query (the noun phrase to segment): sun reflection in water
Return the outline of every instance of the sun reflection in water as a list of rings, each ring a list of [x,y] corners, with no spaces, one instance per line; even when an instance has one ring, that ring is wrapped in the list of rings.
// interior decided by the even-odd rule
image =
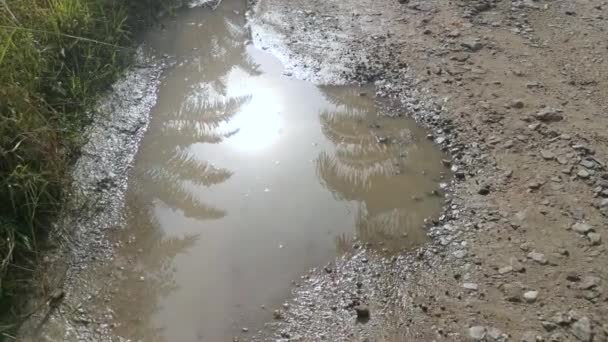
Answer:
[[[227,128],[229,131],[236,130],[236,133],[226,140],[226,143],[240,151],[249,152],[261,151],[270,147],[278,141],[281,134],[283,123],[281,113],[282,107],[279,92],[272,88],[257,89],[253,92],[251,101],[243,108],[240,113],[227,123]]]

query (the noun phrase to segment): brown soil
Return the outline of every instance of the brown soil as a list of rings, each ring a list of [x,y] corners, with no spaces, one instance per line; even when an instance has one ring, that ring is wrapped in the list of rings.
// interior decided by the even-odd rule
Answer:
[[[452,200],[465,203],[441,222],[463,227],[464,234],[452,241],[436,237],[436,247],[429,248],[434,268],[420,267],[399,285],[401,303],[395,337],[389,339],[404,341],[458,340],[569,341],[606,341],[608,334],[608,254],[605,249],[608,237],[608,175],[605,168],[608,157],[608,20],[608,4],[600,1],[396,1],[346,0],[338,4],[321,1],[285,1],[261,1],[257,9],[260,19],[289,38],[287,52],[274,45],[270,47],[297,61],[290,66],[320,73],[338,70],[341,62],[358,73],[346,75],[346,80],[377,81],[380,96],[401,102],[432,129],[446,150],[452,153],[457,179]],[[278,327],[303,340],[313,340],[315,325],[311,323],[295,328]],[[327,50],[329,68],[312,63],[319,52],[305,37],[316,37],[315,44]],[[440,119],[429,118],[428,111],[420,114],[411,94],[428,101]],[[282,13],[292,13],[287,25],[276,18]],[[468,251],[453,253],[455,242]],[[338,44],[349,45],[349,51],[341,54]],[[337,341],[340,333],[327,333]],[[372,57],[362,63],[360,56]]]

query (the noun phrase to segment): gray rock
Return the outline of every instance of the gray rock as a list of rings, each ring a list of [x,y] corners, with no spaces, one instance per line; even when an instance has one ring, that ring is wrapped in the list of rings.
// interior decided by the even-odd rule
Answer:
[[[559,121],[563,120],[563,116],[558,112],[558,110],[553,108],[547,107],[536,113],[534,116],[537,120],[544,122],[552,122]]]
[[[578,285],[578,288],[583,290],[587,290],[592,289],[599,286],[601,284],[601,280],[599,277],[595,276],[585,276]]]
[[[594,161],[587,159],[585,159],[581,161],[580,164],[581,165],[586,168],[589,169],[594,169],[596,165]]]
[[[587,237],[592,245],[600,245],[601,243],[601,235],[598,233],[591,232],[587,234]]]
[[[498,342],[502,342],[507,340],[508,338],[509,337],[500,330],[494,327],[491,327],[487,329],[486,334],[486,339],[489,341]]]
[[[511,266],[505,266],[498,269],[498,271],[499,274],[504,274],[509,273],[513,271],[513,267]]]
[[[541,150],[540,153],[542,158],[546,160],[551,160],[555,159],[555,155],[552,151],[546,150]]]
[[[514,283],[510,283],[502,284],[500,287],[501,292],[504,294],[506,300],[510,302],[521,302],[522,295],[523,291],[523,286],[516,282]]]
[[[543,253],[533,251],[529,253],[528,253],[527,257],[542,265],[546,265],[548,262],[548,261]]]
[[[484,46],[482,43],[474,39],[470,39],[461,43],[461,46],[473,52],[476,52],[482,49]]]
[[[523,296],[526,302],[531,303],[535,302],[537,300],[539,292],[537,291],[526,291]]]
[[[574,231],[581,234],[585,234],[593,230],[593,228],[590,224],[584,223],[578,222],[580,223],[576,223],[571,227],[573,231]]]
[[[590,172],[584,169],[580,169],[577,173],[577,176],[582,179],[588,179],[590,176]]]
[[[478,289],[478,284],[474,283],[466,282],[468,283],[463,283],[462,287],[467,290],[472,291],[477,291]]]
[[[461,259],[465,257],[467,253],[466,250],[458,250],[453,252],[454,257]]]
[[[571,321],[571,317],[565,313],[559,312],[555,314],[551,319],[552,322],[558,325],[563,326],[569,325]]]
[[[474,326],[469,328],[469,334],[470,338],[474,341],[481,341],[485,339],[486,335],[486,328],[482,326]]]
[[[582,317],[573,324],[571,330],[572,334],[580,341],[586,342],[590,342],[592,337],[592,328],[590,319],[587,317]]]

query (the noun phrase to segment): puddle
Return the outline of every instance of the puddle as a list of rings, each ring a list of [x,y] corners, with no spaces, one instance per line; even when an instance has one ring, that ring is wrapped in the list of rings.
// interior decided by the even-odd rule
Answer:
[[[438,214],[443,200],[435,194],[442,179],[441,155],[410,120],[381,116],[374,105],[371,90],[353,87],[320,87],[285,76],[279,60],[249,44],[244,14],[247,5],[242,0],[224,0],[215,12],[202,8],[186,9],[147,36],[147,44],[155,54],[176,56],[176,64],[165,72],[149,128],[143,140],[131,177],[127,202],[129,223],[120,239],[126,242],[117,258],[124,269],[112,303],[118,325],[114,330],[119,336],[142,341],[226,341],[255,332],[272,319],[273,310],[289,299],[292,284],[311,268],[325,264],[350,247],[354,235],[380,252],[395,253],[424,242],[423,220]]]

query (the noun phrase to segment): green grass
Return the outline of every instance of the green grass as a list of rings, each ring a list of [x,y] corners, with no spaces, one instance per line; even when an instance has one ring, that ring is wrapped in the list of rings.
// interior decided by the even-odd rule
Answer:
[[[83,142],[82,130],[91,120],[87,110],[119,75],[131,59],[134,33],[149,24],[160,11],[174,5],[171,0],[0,0],[0,309],[2,313],[13,310],[14,297],[22,295],[23,284],[36,266],[36,260],[51,222],[61,208],[70,184],[69,170]]]

